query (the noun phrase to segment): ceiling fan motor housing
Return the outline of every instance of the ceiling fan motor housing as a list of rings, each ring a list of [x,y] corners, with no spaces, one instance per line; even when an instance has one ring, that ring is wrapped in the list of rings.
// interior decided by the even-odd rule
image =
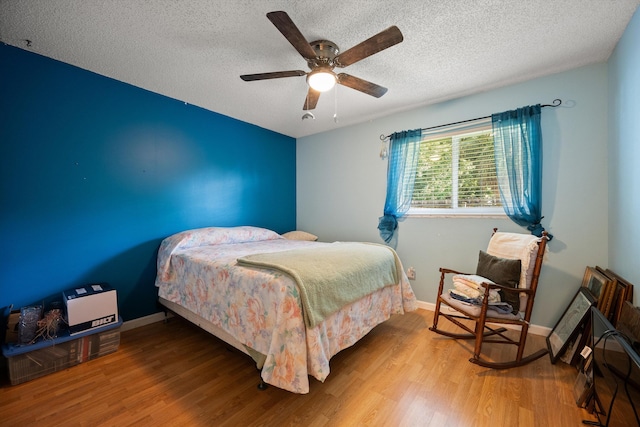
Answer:
[[[336,65],[334,61],[335,57],[340,53],[338,46],[333,42],[326,40],[318,40],[310,43],[311,46],[316,53],[316,58],[310,59],[308,61],[308,65],[312,70],[318,67],[330,67],[332,68]]]

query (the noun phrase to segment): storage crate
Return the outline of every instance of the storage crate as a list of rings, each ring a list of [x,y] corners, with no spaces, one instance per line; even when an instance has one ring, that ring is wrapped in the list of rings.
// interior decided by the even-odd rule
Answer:
[[[117,323],[80,334],[72,336],[65,334],[52,340],[44,340],[30,345],[22,346],[7,344],[3,346],[3,354],[7,359],[9,378],[12,385],[19,384],[97,358],[114,352],[118,349],[120,341],[120,327],[123,321],[119,319]]]

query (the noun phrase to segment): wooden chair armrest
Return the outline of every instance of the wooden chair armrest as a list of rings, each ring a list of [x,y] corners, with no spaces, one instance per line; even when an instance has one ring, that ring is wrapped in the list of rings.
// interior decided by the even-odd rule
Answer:
[[[458,274],[467,275],[470,273],[466,273],[450,269],[441,267],[439,270],[442,274]]]
[[[485,282],[481,285],[488,289],[498,289],[507,292],[518,293],[523,292],[528,294],[532,294],[534,292],[530,289],[524,288],[517,288],[509,287],[494,283],[489,283]]]

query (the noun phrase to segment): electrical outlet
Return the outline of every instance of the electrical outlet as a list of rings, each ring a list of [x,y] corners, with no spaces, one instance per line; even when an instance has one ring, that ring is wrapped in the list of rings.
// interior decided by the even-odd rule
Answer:
[[[407,275],[408,279],[413,280],[415,280],[416,276],[416,272],[414,268],[413,267],[409,267],[407,271]]]

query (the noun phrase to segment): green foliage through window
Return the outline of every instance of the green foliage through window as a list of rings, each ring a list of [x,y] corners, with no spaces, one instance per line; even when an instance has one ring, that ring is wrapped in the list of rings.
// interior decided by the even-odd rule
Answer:
[[[448,209],[485,208],[497,208],[502,206],[496,176],[493,139],[489,123],[484,120],[470,126],[466,125],[463,130],[442,130],[425,136],[420,146],[420,153],[411,208]]]

